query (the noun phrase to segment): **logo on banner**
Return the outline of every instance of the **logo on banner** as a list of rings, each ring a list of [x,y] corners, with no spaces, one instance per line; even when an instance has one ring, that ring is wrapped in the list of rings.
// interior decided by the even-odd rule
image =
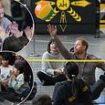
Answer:
[[[36,5],[35,9],[35,13],[36,17],[47,22],[49,22],[59,13],[60,13],[60,17],[59,21],[60,25],[62,31],[64,32],[67,26],[67,19],[66,15],[68,12],[69,16],[70,16],[77,22],[81,22],[82,20],[82,18],[78,12],[76,12],[75,8],[74,10],[72,6],[80,7],[84,8],[92,4],[88,1],[86,0],[76,0],[78,1],[74,0],[76,1],[64,0],[57,0],[54,2],[55,1],[50,1],[42,0],[40,1],[39,1],[35,3]]]

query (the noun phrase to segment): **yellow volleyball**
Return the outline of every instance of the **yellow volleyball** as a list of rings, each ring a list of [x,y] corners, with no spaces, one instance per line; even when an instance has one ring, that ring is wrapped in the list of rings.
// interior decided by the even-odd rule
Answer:
[[[53,11],[52,6],[51,6],[49,1],[41,1],[36,5],[35,10],[35,14],[37,18],[47,21],[51,19],[49,18],[53,15]]]

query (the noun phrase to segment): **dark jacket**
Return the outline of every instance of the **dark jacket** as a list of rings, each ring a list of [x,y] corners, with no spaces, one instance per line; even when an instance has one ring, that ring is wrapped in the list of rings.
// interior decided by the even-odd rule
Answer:
[[[18,38],[15,37],[15,36],[11,36],[7,38],[4,40],[3,46],[3,50],[7,50],[16,52],[21,50],[29,41],[26,36],[22,36]]]
[[[93,105],[92,102],[92,95],[90,91],[90,88],[88,86],[83,80],[79,79],[78,82],[77,86],[78,94],[76,97],[73,96],[72,91],[72,83],[71,81],[67,81],[61,82],[55,85],[55,87],[53,95],[53,105]]]

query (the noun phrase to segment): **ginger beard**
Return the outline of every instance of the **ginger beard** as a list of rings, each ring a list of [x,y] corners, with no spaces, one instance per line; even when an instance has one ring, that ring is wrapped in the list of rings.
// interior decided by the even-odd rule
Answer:
[[[86,52],[86,46],[82,44],[82,41],[81,40],[77,40],[74,45],[74,53],[77,55],[81,54]]]

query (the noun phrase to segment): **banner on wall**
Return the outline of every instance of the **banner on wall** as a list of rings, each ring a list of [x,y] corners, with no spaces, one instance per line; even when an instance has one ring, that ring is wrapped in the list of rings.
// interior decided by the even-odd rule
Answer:
[[[44,33],[46,34],[47,32],[46,27],[47,27],[46,25],[50,23],[54,25],[57,25],[58,29],[58,33],[61,34],[95,34],[97,29],[98,20],[99,20],[97,16],[96,11],[98,7],[97,2],[92,0],[47,0],[33,0],[32,3],[32,11],[33,13],[36,26],[36,33],[42,34]]]

